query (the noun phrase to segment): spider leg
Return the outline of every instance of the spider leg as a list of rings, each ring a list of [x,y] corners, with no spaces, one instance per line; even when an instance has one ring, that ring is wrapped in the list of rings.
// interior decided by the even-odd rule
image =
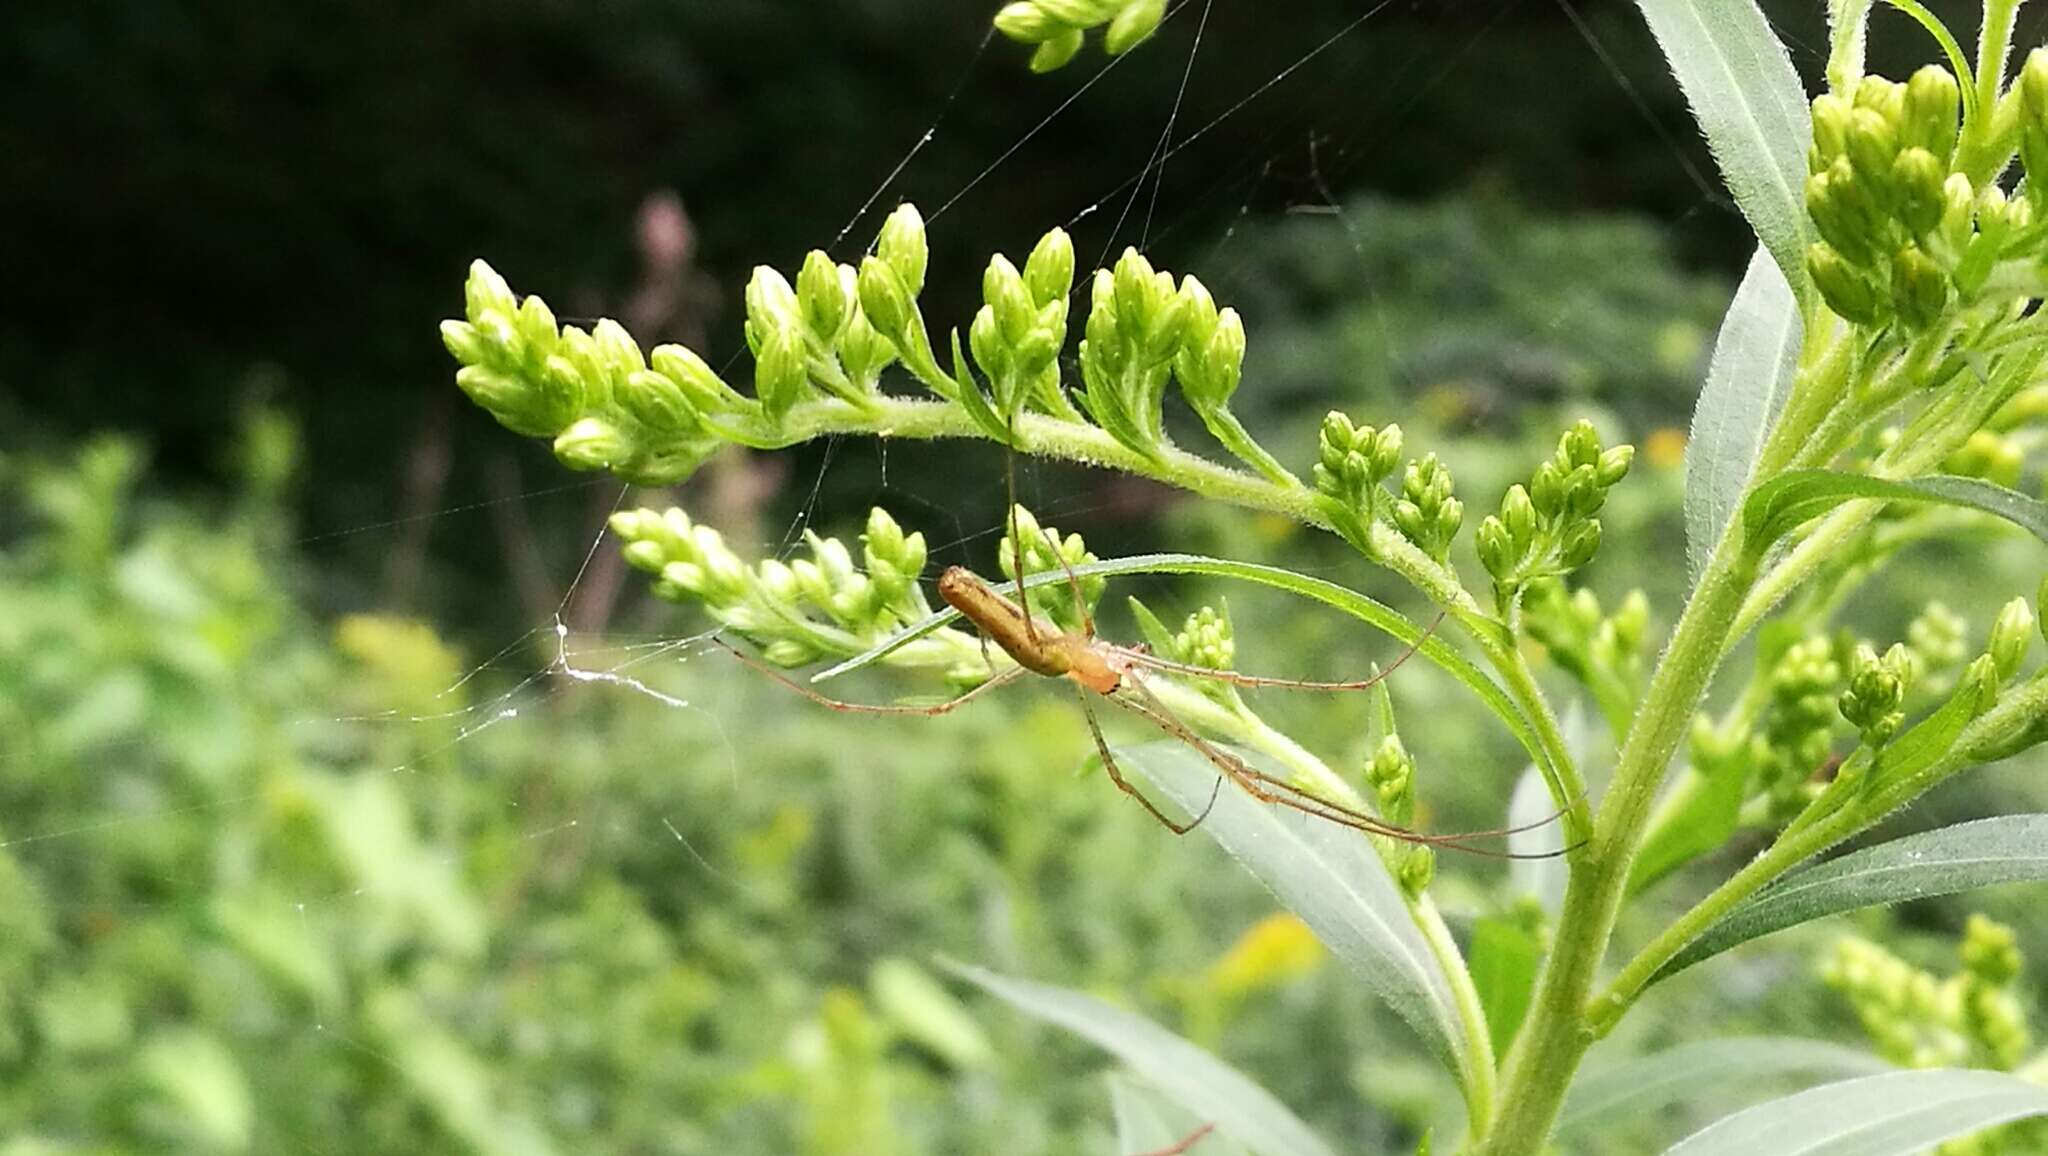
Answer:
[[[1417,831],[1322,797],[1253,768],[1242,759],[1207,740],[1178,718],[1134,676],[1124,683],[1143,701],[1114,697],[1117,704],[1144,717],[1174,737],[1190,745],[1258,801],[1285,807],[1358,831],[1405,842],[1453,849],[1489,858],[1539,859],[1556,857],[1574,848],[1539,853],[1505,852],[1472,845],[1475,840],[1496,837],[1541,826],[1556,819],[1556,815],[1539,823],[1501,830],[1436,834]]]
[[[1101,729],[1099,722],[1085,696],[1080,699],[1084,715],[1108,776],[1117,788],[1134,799],[1159,822],[1177,835],[1183,835],[1191,831],[1207,818],[1217,799],[1223,776],[1217,778],[1210,797],[1202,812],[1186,823],[1179,823],[1170,818],[1123,776]]]
[[[895,704],[862,704],[833,699],[793,679],[769,664],[740,650],[721,638],[714,637],[711,641],[745,664],[787,688],[825,707],[844,713],[938,716],[951,712],[986,692],[1011,681],[1026,671],[1021,667],[1013,667],[947,701],[927,706]]]
[[[1215,1130],[1214,1123],[1204,1123],[1177,1142],[1167,1147],[1136,1155],[1138,1156],[1182,1156],[1205,1137]]]
[[[1131,663],[1170,673],[1218,681],[1240,686],[1322,690],[1361,690],[1373,687],[1391,675],[1419,650],[1443,622],[1446,615],[1441,609],[1420,636],[1403,650],[1383,669],[1366,679],[1350,681],[1313,681],[1241,674],[1237,672],[1176,662],[1129,648],[1121,648]]]

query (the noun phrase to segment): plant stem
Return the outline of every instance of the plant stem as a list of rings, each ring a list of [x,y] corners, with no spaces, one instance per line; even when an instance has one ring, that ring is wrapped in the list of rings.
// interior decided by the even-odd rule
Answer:
[[[1527,1019],[1507,1061],[1495,1131],[1474,1150],[1483,1156],[1533,1156],[1544,1149],[1579,1061],[1597,1037],[1586,1018],[1592,985],[1608,947],[1653,804],[1671,758],[1729,644],[1731,622],[1756,578],[1759,560],[1744,544],[1741,518],[1730,518],[1659,662],[1623,745],[1612,782],[1596,819],[1593,838],[1574,864],[1558,921],[1556,938]],[[1845,360],[1838,345],[1854,336],[1820,328],[1810,316],[1799,373],[1792,393],[1758,459],[1751,487],[1781,471],[1842,399]]]
[[[1583,1016],[1598,966],[1612,934],[1647,815],[1666,767],[1722,654],[1729,620],[1754,577],[1755,567],[1740,546],[1740,528],[1731,526],[1677,627],[1630,732],[1580,870],[1572,873],[1558,925],[1557,938],[1528,1020],[1507,1064],[1502,1108],[1492,1137],[1477,1150],[1487,1156],[1531,1156],[1543,1149],[1573,1072],[1595,1037]]]
[[[2048,710],[2048,677],[2040,675],[2007,692],[2004,701],[1971,723],[1944,754],[1923,770],[1869,798],[1849,800],[1836,812],[1793,825],[1777,842],[1646,945],[1616,976],[1594,1003],[1589,1017],[1596,1032],[1603,1032],[1614,1024],[1671,958],[1735,906],[1801,862],[1854,835],[1952,775],[1980,762],[1984,748]]]

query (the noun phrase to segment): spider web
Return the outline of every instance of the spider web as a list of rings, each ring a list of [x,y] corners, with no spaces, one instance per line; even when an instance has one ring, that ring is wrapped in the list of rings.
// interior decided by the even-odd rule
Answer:
[[[1231,75],[1220,54],[1203,49],[1214,0],[1183,0],[1172,8],[1156,43],[1130,56],[1100,62],[1082,79],[1050,82],[1062,95],[1036,126],[991,150],[986,168],[952,189],[921,187],[916,163],[978,80],[1020,85],[1018,60],[985,61],[997,43],[985,36],[926,126],[864,196],[849,199],[850,216],[825,247],[843,255],[847,239],[910,190],[935,224],[1017,162],[1033,140],[1088,103],[1116,68],[1179,68],[1178,87],[1153,146],[1134,171],[1079,207],[1046,206],[1048,219],[1063,217],[1069,230],[1100,224],[1103,259],[1121,244],[1161,246],[1214,219],[1213,205],[1231,206],[1213,240],[1183,264],[1215,285],[1254,256],[1239,250],[1240,226],[1279,192],[1292,211],[1329,214],[1344,240],[1363,256],[1362,241],[1334,190],[1375,158],[1387,133],[1435,87],[1460,82],[1462,58],[1522,4],[1502,0],[1459,50],[1439,57],[1413,53],[1340,133],[1309,127],[1351,79],[1315,68],[1330,50],[1363,33],[1392,1],[1370,3],[1280,68],[1253,79]],[[679,751],[671,772],[677,783],[715,783],[736,791],[744,776],[757,773],[730,718],[742,697],[776,701],[787,716],[810,708],[756,685],[711,644],[712,630],[675,634],[572,629],[570,611],[615,543],[601,527],[591,534],[552,614],[499,645],[431,694],[400,707],[292,720],[293,730],[326,734],[342,728],[440,736],[379,770],[412,809],[424,808],[435,776],[491,775],[491,768],[465,759],[480,740],[516,730],[519,743],[546,748],[554,711],[622,708],[615,699],[639,700],[692,718],[690,733],[710,736],[709,748]],[[579,839],[622,838],[673,854],[680,880],[701,881],[743,898],[751,887],[741,866],[699,849],[703,833],[720,818],[692,809],[715,795],[701,789],[639,812],[638,829],[593,833],[598,817],[540,802],[534,815],[508,794],[523,842],[573,860]],[[987,556],[1002,524],[964,525],[958,513],[960,488],[938,498],[891,484],[886,439],[871,458],[828,445],[786,527],[770,539],[732,543],[742,558],[798,554],[835,471],[874,469],[875,498],[934,539],[933,552]],[[223,825],[245,821],[271,801],[261,789],[183,806],[115,808],[94,819],[0,839],[0,852],[38,858],[91,857],[107,842],[194,812],[218,815]],[[385,536],[421,519],[456,530],[491,506],[613,491],[612,510],[628,503],[628,489],[604,478],[538,486],[489,503],[459,505],[302,539],[299,547],[343,535]],[[310,945],[338,956],[351,953],[352,912],[369,899],[359,885],[331,892],[277,896]],[[1253,151],[1223,167],[1199,170],[1174,161],[1244,110],[1284,98],[1294,103]],[[351,994],[310,999],[306,1030],[322,1041],[407,1076],[418,1063],[346,1027]],[[1022,498],[1049,521],[1085,516],[1116,501],[1021,461]],[[1589,45],[1589,55],[1654,125],[1659,122],[1638,87],[1665,78],[1625,76],[1578,10],[1559,0]],[[459,876],[468,849],[457,839],[424,836],[414,877],[424,884],[436,872]],[[1685,129],[1660,125],[1667,147],[1700,191],[1694,211],[1731,211],[1673,134]],[[292,1149],[316,1153],[349,1151],[348,1145],[315,1134],[277,1134]],[[1191,93],[1224,92],[1221,110],[1200,119],[1185,115]],[[1002,472],[993,465],[965,491],[983,499],[1002,492]],[[1383,323],[1381,337],[1394,360],[1403,357],[1399,334]],[[1569,325],[1568,305],[1553,324]],[[163,880],[172,894],[185,880]]]

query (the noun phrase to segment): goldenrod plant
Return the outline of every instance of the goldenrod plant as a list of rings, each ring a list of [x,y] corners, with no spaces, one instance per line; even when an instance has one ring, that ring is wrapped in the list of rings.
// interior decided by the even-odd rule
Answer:
[[[1233,687],[1170,670],[1143,681],[1174,741],[1104,748],[1101,757],[1224,845],[1406,1022],[1458,1083],[1463,1116],[1420,1141],[1433,1152],[1534,1156],[1586,1120],[1582,1061],[1660,981],[1753,938],[1838,911],[2048,875],[2048,816],[2012,815],[1928,831],[1815,862],[1956,775],[2048,741],[2048,672],[2031,652],[2048,586],[1985,593],[2008,600],[1983,632],[1933,604],[1898,638],[1858,638],[1840,614],[1909,545],[1944,539],[1959,553],[1994,535],[2048,547],[2038,450],[2048,438],[2048,193],[2048,48],[2009,61],[2019,0],[1986,0],[1973,56],[1918,2],[1891,0],[1929,32],[1941,56],[1900,81],[1864,71],[1869,0],[1834,0],[1824,91],[1810,98],[1754,0],[1639,0],[1759,245],[1722,323],[1698,398],[1685,469],[1688,598],[1668,607],[1635,593],[1604,606],[1582,577],[1614,543],[1601,520],[1611,491],[1628,484],[1634,450],[1580,421],[1497,498],[1460,494],[1443,458],[1407,438],[1394,415],[1328,414],[1308,461],[1270,450],[1231,410],[1246,380],[1244,321],[1192,275],[1159,270],[1137,249],[1083,272],[1067,233],[1051,229],[1021,262],[991,256],[972,316],[928,319],[922,300],[929,238],[915,206],[897,207],[858,263],[812,252],[793,276],[759,267],[744,294],[752,389],[739,388],[689,348],[642,349],[619,324],[567,325],[480,260],[470,269],[464,318],[442,324],[462,390],[515,433],[549,439],[563,464],[647,486],[679,482],[727,445],[773,450],[828,436],[985,440],[992,477],[1010,454],[1087,463],[1334,534],[1366,565],[1404,579],[1441,620],[1404,614],[1341,583],[1259,562],[1175,554],[1101,559],[1020,511],[1007,520],[1001,567],[1052,629],[1082,631],[1107,582],[1133,574],[1203,574],[1316,600],[1392,637],[1463,684],[1527,752],[1535,808],[1516,813],[1509,853],[1549,847],[1562,856],[1562,897],[1551,909],[1509,892],[1453,921],[1435,895],[1473,860],[1273,807],[1221,781],[1203,747],[1217,743],[1274,783],[1408,828],[1439,769],[1415,760],[1382,701],[1369,759],[1349,769],[1315,756],[1259,717]],[[818,679],[881,663],[951,693],[1010,673],[1014,660],[921,592],[926,543],[882,510],[870,517],[860,565],[847,545],[814,536],[808,559],[747,563],[682,510],[627,509],[611,527],[663,597],[697,604],[780,667],[836,660]],[[1672,1154],[1911,1152],[2048,1112],[2040,1069],[1886,1046],[1862,1075],[1742,1109],[1677,1142]],[[1269,1154],[1334,1150],[1250,1079],[1141,1018],[1085,996],[960,965],[958,973],[1026,1011],[1090,1037],[1224,1142]],[[1023,0],[996,17],[1042,72],[1069,61],[1098,26],[1110,54],[1129,51],[1162,21],[1163,4]],[[1985,947],[1952,1001],[1889,1016],[1932,1017],[2003,1059],[2013,1032],[2009,970]],[[1138,608],[1156,655],[1188,667],[1227,668],[1251,650],[1219,605],[1172,631]],[[1616,937],[1622,914],[1682,870],[1702,896],[1646,936]],[[1738,1067],[1809,1070],[1809,1051],[1729,1041]],[[1583,694],[1605,736],[1568,742],[1557,684]],[[1654,1106],[1670,1082],[1606,1080],[1601,1104]],[[1197,417],[1219,455],[1168,435],[1169,393]],[[1830,972],[1851,992],[1876,990],[1869,953]],[[1713,853],[1740,839],[1759,851],[1732,872]],[[1376,639],[1357,654],[1359,668],[1390,654]],[[1539,660],[1566,676],[1546,689]]]

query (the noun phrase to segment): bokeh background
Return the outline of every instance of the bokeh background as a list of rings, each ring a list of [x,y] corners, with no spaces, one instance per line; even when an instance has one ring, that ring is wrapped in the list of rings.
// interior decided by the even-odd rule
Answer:
[[[1680,589],[1682,438],[1706,348],[1750,243],[1631,4],[1537,0],[1182,6],[1153,42],[1098,78],[1099,53],[1045,78],[987,30],[990,6],[905,0],[249,4],[12,5],[0,26],[0,986],[0,1153],[808,1153],[1107,1151],[1103,1060],[939,979],[941,954],[1096,992],[1140,1008],[1241,1064],[1352,1151],[1397,1151],[1440,1114],[1448,1091],[1402,1034],[1202,839],[1176,842],[1080,769],[1087,738],[1068,698],[1022,688],[971,712],[915,725],[829,715],[678,639],[705,623],[648,598],[596,534],[620,487],[567,472],[463,400],[435,333],[478,255],[567,317],[619,316],[645,344],[682,339],[722,366],[741,352],[739,292],[755,262],[791,269],[812,246],[852,258],[895,203],[915,200],[931,221],[930,316],[969,317],[984,260],[1065,224],[1085,260],[1135,243],[1246,313],[1252,345],[1239,411],[1272,447],[1302,459],[1327,408],[1402,425],[1452,464],[1467,500],[1486,505],[1580,415],[1643,448],[1591,580],[1605,597],[1645,587],[1667,626]],[[934,560],[991,567],[1004,464],[990,446],[841,443],[722,460],[670,494],[751,554],[788,552],[798,526],[851,535],[876,502],[933,542]],[[1109,556],[1166,546],[1272,560],[1401,597],[1333,544],[1125,479],[1023,464],[1023,499]],[[1763,1025],[1855,1038],[1791,940],[1675,982],[1617,1050]],[[1489,826],[1518,770],[1512,745],[1422,672],[1396,691],[1437,823]],[[1860,628],[1890,638],[1932,597],[1983,624],[2039,560],[1993,542],[1981,576],[1930,554],[1852,608]],[[1380,644],[1286,601],[1240,591],[1232,599],[1245,665],[1312,676],[1353,672]],[[1870,927],[1933,960],[1969,908],[2013,918],[2038,957],[2048,932],[2015,892],[1870,917]],[[2039,764],[1980,773],[1910,816],[1919,825],[2039,803]],[[1345,766],[1363,749],[1365,708],[1314,697],[1271,702],[1271,717]],[[1809,77],[1826,41],[1818,2],[1765,5]],[[581,668],[629,670],[690,707],[561,673],[557,614]],[[1905,21],[1880,21],[1872,61],[1897,76],[1929,54]],[[1158,580],[1128,590],[1181,614],[1222,592]],[[1476,910],[1495,866],[1459,864],[1444,902]],[[1683,1129],[1676,1117],[1606,1141],[1628,1152]]]

